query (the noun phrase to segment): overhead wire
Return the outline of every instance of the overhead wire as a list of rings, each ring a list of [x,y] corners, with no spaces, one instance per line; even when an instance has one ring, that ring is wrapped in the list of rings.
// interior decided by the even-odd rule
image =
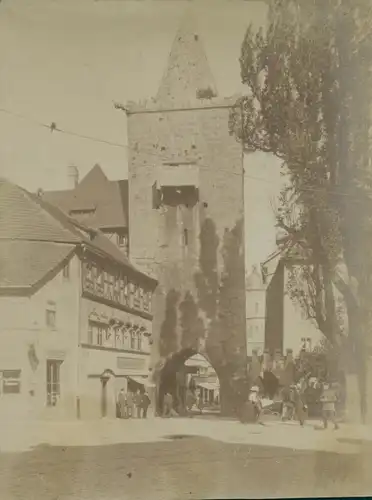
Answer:
[[[53,134],[55,132],[79,138],[93,142],[103,144],[114,147],[122,148],[129,151],[138,152],[126,144],[120,143],[103,139],[93,136],[83,134],[63,128],[59,127],[56,122],[52,122],[49,124],[37,120],[29,116],[9,110],[3,107],[0,107],[0,113],[2,113],[26,121],[42,128],[50,130]],[[325,190],[305,186],[300,188],[299,191],[306,192],[315,192],[324,193],[325,191],[329,194],[337,196],[344,196],[355,199],[353,200],[359,204],[363,201],[351,194],[340,191],[336,191],[325,189]],[[247,178],[268,184],[278,185],[277,181],[273,181],[252,175],[247,173],[243,167],[244,178]],[[225,169],[222,170],[232,175],[242,176],[242,174]],[[156,152],[146,151],[147,155],[159,157],[159,156]],[[198,163],[198,165],[205,168],[209,168],[209,166]]]

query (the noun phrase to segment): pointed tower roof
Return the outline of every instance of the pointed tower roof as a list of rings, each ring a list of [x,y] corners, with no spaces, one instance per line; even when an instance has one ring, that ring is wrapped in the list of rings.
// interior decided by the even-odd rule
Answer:
[[[195,101],[198,91],[203,90],[210,89],[215,97],[217,93],[216,87],[213,76],[208,63],[205,51],[192,14],[188,11],[183,20],[174,40],[168,60],[167,68],[164,74],[160,84],[156,99],[157,103],[168,104],[181,103],[187,101]]]
[[[246,289],[249,290],[260,290],[265,288],[263,283],[262,276],[258,269],[258,268],[255,264],[252,268],[251,274],[247,277],[246,282]]]

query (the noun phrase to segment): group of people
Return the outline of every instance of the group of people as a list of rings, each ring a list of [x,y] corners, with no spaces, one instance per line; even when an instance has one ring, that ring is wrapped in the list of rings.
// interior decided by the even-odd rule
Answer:
[[[305,382],[302,380],[299,382],[283,388],[281,392],[282,410],[281,417],[282,421],[287,421],[296,418],[303,427],[307,417],[308,411],[305,395]],[[321,417],[324,429],[328,428],[328,423],[332,422],[335,430],[339,428],[337,417],[336,407],[338,402],[339,392],[338,383],[322,382],[319,401],[321,405]],[[258,385],[250,388],[247,405],[250,407],[251,417],[245,415],[245,421],[252,420],[262,424],[263,406],[263,402]]]
[[[118,418],[147,418],[148,409],[151,403],[149,395],[146,391],[142,392],[139,389],[135,392],[130,391],[126,392],[123,387],[119,393],[117,402],[118,406]]]
[[[184,406],[186,410],[190,413],[195,405],[200,414],[203,414],[204,404],[203,399],[201,391],[196,392],[188,389],[186,393]],[[174,408],[175,406],[173,397],[171,393],[167,392],[164,396],[163,402],[162,417],[168,417],[177,416],[178,414]],[[178,409],[181,415],[182,413],[182,407],[178,404]]]

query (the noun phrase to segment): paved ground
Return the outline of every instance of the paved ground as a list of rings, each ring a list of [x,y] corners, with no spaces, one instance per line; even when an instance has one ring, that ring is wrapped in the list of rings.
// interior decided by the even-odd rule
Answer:
[[[244,426],[236,422],[189,419],[155,419],[147,421],[113,421],[65,425],[47,424],[43,426],[44,439],[50,443],[25,451],[3,451],[0,455],[0,500],[30,499],[41,500],[118,500],[135,499],[167,500],[234,497],[249,498],[279,496],[365,495],[372,490],[372,441],[368,441],[369,430],[345,428],[339,433],[332,431],[317,431],[311,426],[302,429],[295,425],[269,424],[265,427],[257,426]],[[16,432],[17,426],[9,424],[8,435]],[[40,438],[35,429],[33,439]]]

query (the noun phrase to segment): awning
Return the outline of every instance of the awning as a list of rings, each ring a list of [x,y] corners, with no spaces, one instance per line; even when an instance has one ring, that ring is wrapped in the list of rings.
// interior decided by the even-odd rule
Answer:
[[[136,383],[144,386],[145,387],[155,387],[155,384],[148,379],[147,377],[135,376],[128,376],[128,378]]]
[[[211,382],[205,382],[203,383],[197,383],[197,386],[208,390],[217,390],[219,389],[219,385],[216,384]]]

